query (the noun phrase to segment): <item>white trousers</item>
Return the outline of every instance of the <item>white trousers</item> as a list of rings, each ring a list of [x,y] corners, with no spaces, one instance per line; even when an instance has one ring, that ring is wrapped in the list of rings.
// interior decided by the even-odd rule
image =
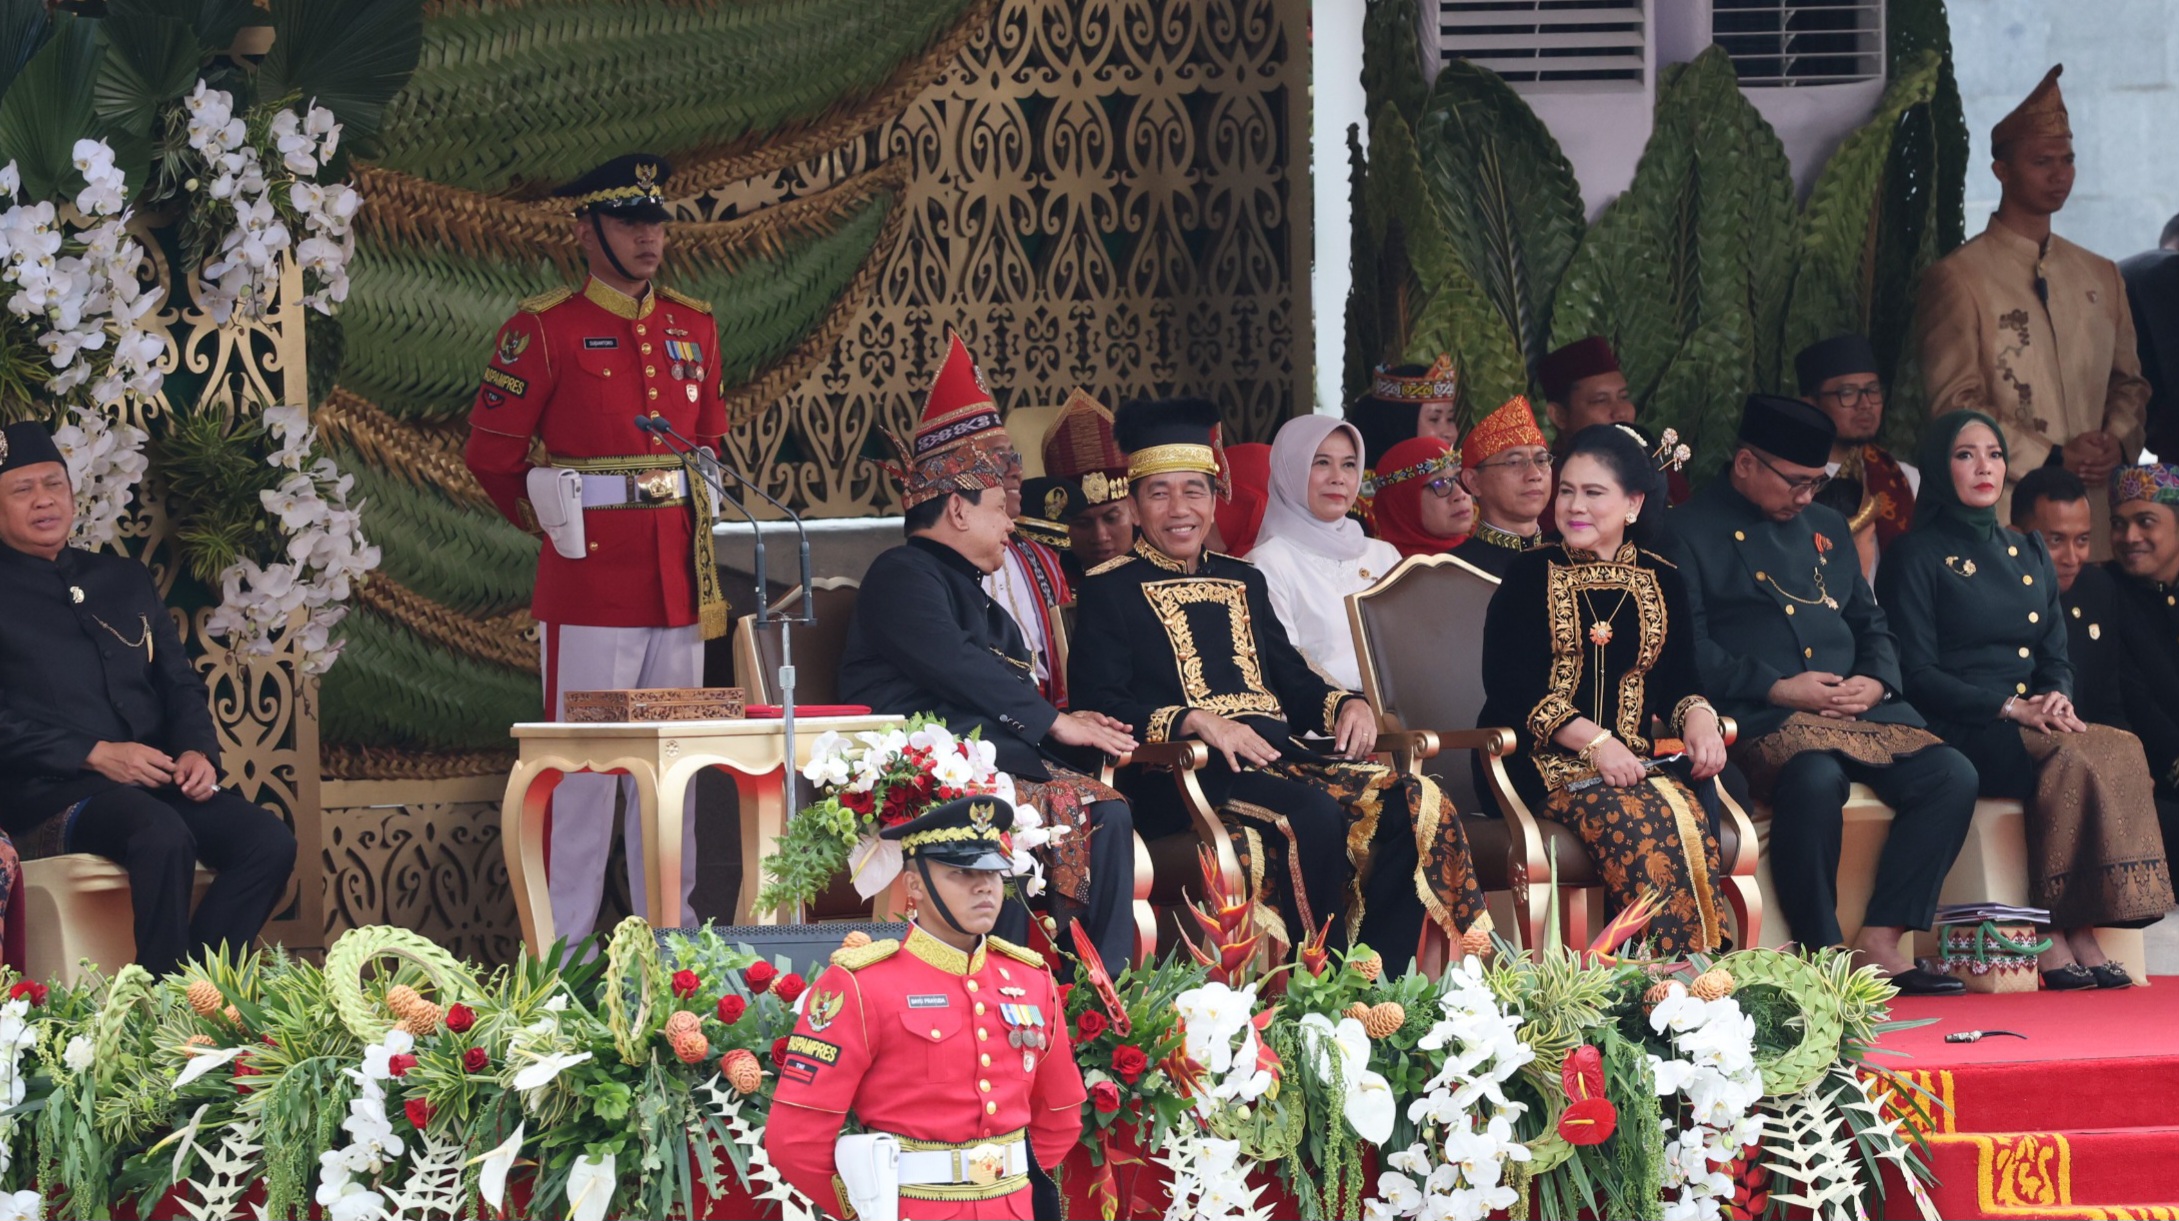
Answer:
[[[626,776],[575,774],[563,777],[552,797],[547,871],[556,937],[575,941],[595,931],[611,844],[616,791],[623,799],[626,866],[635,914],[649,917],[643,871],[643,832],[634,781]],[[676,627],[616,627],[539,624],[545,701],[553,720],[564,719],[563,693],[570,691],[702,686],[704,647],[699,624]],[[693,783],[683,825],[681,896],[684,923],[694,921],[688,905],[697,878]]]

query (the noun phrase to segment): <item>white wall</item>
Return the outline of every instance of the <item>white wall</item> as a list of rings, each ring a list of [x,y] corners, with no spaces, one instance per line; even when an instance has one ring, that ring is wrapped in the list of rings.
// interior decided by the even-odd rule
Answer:
[[[1997,202],[1998,186],[1989,171],[1989,130],[2026,95],[2053,62],[2067,64],[2061,80],[2075,138],[2079,174],[2071,201],[2054,222],[2058,233],[2114,260],[2152,248],[2165,221],[2179,211],[2179,0],[1948,0],[1955,59],[1971,142],[1965,195],[1968,234],[1979,233]]]
[[[1346,137],[1349,125],[1361,125],[1366,148],[1366,102],[1360,78],[1364,0],[1312,0],[1312,156],[1315,265],[1310,276],[1315,325],[1315,411],[1330,414],[1343,413],[1341,386],[1345,358],[1344,315],[1352,281],[1350,174]]]

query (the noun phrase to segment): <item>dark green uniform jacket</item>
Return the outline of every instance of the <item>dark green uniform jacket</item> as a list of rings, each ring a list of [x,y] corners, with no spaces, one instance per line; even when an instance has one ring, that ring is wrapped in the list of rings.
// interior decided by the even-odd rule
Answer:
[[[1903,686],[1897,647],[1886,616],[1863,579],[1847,522],[1835,510],[1813,505],[1788,522],[1772,522],[1721,475],[1665,519],[1672,538],[1664,553],[1676,564],[1687,589],[1702,690],[1723,715],[1737,719],[1739,741],[1748,742],[1776,730],[1792,713],[1768,700],[1773,684],[1807,670],[1873,678],[1884,685],[1888,697],[1862,715],[1863,721],[1924,726],[1914,706],[1899,698]]]
[[[2041,537],[2000,530],[1988,539],[1943,520],[1914,530],[1894,542],[1878,571],[1879,592],[1898,639],[1905,691],[1947,741],[1989,725],[2008,698],[2057,691],[2073,698],[2074,672],[2068,658],[2067,631],[2054,570]]]

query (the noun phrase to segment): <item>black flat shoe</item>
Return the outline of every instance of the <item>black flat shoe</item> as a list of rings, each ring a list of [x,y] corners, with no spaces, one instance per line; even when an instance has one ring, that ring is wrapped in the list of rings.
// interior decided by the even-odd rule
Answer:
[[[1902,995],[1919,996],[1959,995],[1966,991],[1964,982],[1952,976],[1915,967],[1889,976],[1889,981]]]
[[[2061,968],[2040,972],[2044,990],[2065,991],[2091,989],[2101,986],[2096,976],[2077,962]]]
[[[2133,986],[2134,981],[2121,964],[2115,961],[2108,961],[2086,970],[2099,989],[2121,989]]]

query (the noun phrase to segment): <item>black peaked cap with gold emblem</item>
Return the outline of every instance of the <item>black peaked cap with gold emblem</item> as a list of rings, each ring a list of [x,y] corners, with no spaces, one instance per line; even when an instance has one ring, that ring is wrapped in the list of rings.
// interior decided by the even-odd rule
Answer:
[[[554,196],[568,200],[577,216],[596,214],[627,221],[664,221],[669,219],[664,188],[671,174],[671,166],[665,159],[650,153],[630,153],[603,163],[556,191]]]
[[[1067,524],[1074,516],[1090,507],[1084,499],[1077,480],[1041,476],[1024,480],[1022,487],[1022,513],[1016,520],[1017,533],[1060,550],[1072,549]]]
[[[944,802],[911,821],[881,831],[881,838],[900,841],[904,860],[924,859],[968,870],[1009,870],[1012,866],[1012,855],[1002,836],[1013,828],[1014,813],[1010,803],[993,796],[970,796]]]

